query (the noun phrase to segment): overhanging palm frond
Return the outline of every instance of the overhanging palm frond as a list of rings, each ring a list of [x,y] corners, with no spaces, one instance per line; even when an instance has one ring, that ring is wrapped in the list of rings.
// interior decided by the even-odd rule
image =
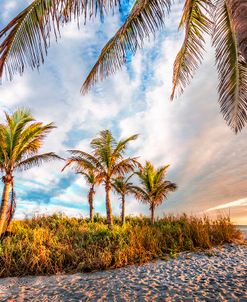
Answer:
[[[213,40],[213,45],[215,46],[216,54],[216,59],[219,81],[218,92],[219,90],[219,100],[222,114],[228,125],[237,133],[244,127],[247,121],[247,65],[239,49],[236,28],[234,25],[233,21],[231,8],[227,0],[218,0],[216,5],[215,22],[215,26]]]
[[[51,30],[57,36],[59,32],[59,20],[62,14],[62,9],[67,0],[35,0],[15,18],[0,32],[0,39],[6,34],[8,34],[0,47],[0,78],[2,78],[3,72],[5,70],[6,77],[11,80],[14,74],[17,73],[22,74],[27,65],[32,68],[39,67],[44,60],[50,40]]]
[[[22,74],[27,66],[31,67],[32,69],[37,68],[44,62],[44,58],[47,54],[47,50],[50,43],[50,37],[54,35],[56,39],[60,34],[60,27],[62,23],[70,22],[73,17],[79,21],[79,17],[83,14],[86,22],[87,16],[90,18],[99,12],[102,16],[105,12],[105,11],[111,9],[118,4],[118,0],[106,0],[108,1],[95,0],[34,0],[31,4],[9,23],[4,29],[0,31],[0,40],[7,34],[7,36],[0,46],[0,79],[5,72],[6,78],[11,80],[16,73]]]
[[[80,92],[85,93],[97,82],[105,78],[114,73],[124,65],[129,54],[130,53],[135,54],[138,48],[142,47],[144,39],[155,33],[160,28],[164,25],[165,18],[170,9],[171,0],[136,0],[128,18],[121,28],[117,32],[113,38],[109,41],[103,49],[96,63],[87,77]]]
[[[212,0],[186,0],[183,11],[183,13],[179,28],[184,27],[185,29],[185,36],[183,44],[176,58],[174,63],[173,78],[173,87],[171,97],[171,99],[174,99],[175,95],[179,95],[182,94],[185,88],[190,82],[196,70],[201,63],[203,58],[204,47],[205,43],[204,34],[210,34],[212,27],[212,22],[208,16],[211,12],[212,8]]]
[[[236,32],[239,48],[240,51],[245,60],[246,63],[247,61],[247,0],[228,0],[231,8],[232,14],[232,19]]]
[[[15,168],[22,171],[22,170],[26,170],[31,168],[35,166],[39,166],[43,164],[44,162],[48,162],[55,159],[62,160],[64,159],[60,157],[59,156],[52,152],[48,153],[46,153],[38,155],[33,156],[26,159],[18,163],[16,163]]]

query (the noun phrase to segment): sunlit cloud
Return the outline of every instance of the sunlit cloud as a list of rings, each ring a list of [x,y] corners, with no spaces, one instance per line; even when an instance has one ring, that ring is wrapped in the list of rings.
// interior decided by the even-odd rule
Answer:
[[[246,161],[247,154],[246,145],[246,129],[236,137],[227,126],[222,118],[217,100],[217,76],[214,64],[214,54],[209,44],[204,62],[196,74],[191,84],[179,99],[170,102],[173,62],[182,40],[182,35],[177,30],[178,21],[181,16],[182,3],[173,7],[172,16],[168,18],[165,30],[146,43],[145,48],[137,53],[123,70],[99,84],[86,97],[80,94],[81,84],[100,53],[101,49],[118,28],[126,14],[108,16],[103,24],[98,20],[78,30],[76,24],[70,24],[62,29],[62,40],[52,42],[44,65],[39,72],[28,69],[22,77],[17,76],[12,83],[4,82],[0,89],[0,99],[1,109],[9,111],[21,106],[29,106],[37,120],[48,122],[54,121],[57,127],[47,138],[43,151],[53,151],[66,158],[66,149],[76,148],[88,151],[91,138],[102,129],[111,129],[115,137],[123,137],[136,133],[140,134],[139,139],[133,143],[129,150],[131,154],[139,156],[141,161],[152,160],[156,166],[171,163],[168,178],[178,184],[178,191],[169,195],[167,200],[158,209],[157,213],[160,217],[165,213],[199,213],[206,212],[211,215],[215,210],[223,210],[230,207],[235,220],[244,223],[247,212]],[[64,162],[53,162],[38,168],[16,175],[17,205],[16,219],[22,217],[26,214],[39,211],[43,213],[64,212],[69,215],[88,215],[87,195],[88,191],[86,183],[70,171],[61,172]],[[3,0],[0,4],[0,29],[25,5],[25,1],[11,1]],[[127,214],[149,214],[149,208],[128,196],[127,203]],[[96,190],[95,205],[95,212],[105,213],[105,194],[102,186]],[[117,215],[120,211],[118,195],[112,194],[113,212]]]

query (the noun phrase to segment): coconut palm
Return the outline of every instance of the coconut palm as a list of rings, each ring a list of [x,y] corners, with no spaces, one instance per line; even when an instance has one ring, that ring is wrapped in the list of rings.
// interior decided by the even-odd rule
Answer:
[[[132,174],[127,177],[122,176],[118,176],[118,177],[113,179],[112,183],[113,187],[118,194],[120,194],[121,198],[121,222],[123,226],[125,222],[125,201],[126,195],[132,194],[136,193],[135,192],[133,188],[133,183],[129,181],[133,175],[134,174]]]
[[[110,194],[112,186],[112,180],[114,177],[124,175],[129,172],[134,170],[135,167],[139,166],[139,164],[136,157],[124,157],[125,151],[129,142],[134,140],[139,136],[133,135],[125,139],[121,139],[120,141],[116,141],[112,134],[109,130],[102,130],[97,137],[92,140],[90,144],[92,149],[92,153],[88,153],[83,151],[77,150],[68,150],[71,154],[70,160],[76,165],[78,165],[83,169],[87,170],[92,168],[98,176],[102,181],[103,185],[104,184],[106,196],[106,202],[107,222],[110,227],[113,223],[112,218],[112,209],[110,197]]]
[[[78,159],[77,161],[73,156],[68,159],[66,164],[62,171],[67,167],[69,166],[73,166],[75,168],[76,172],[77,173],[83,175],[87,183],[90,187],[88,193],[88,199],[90,214],[90,221],[93,222],[94,220],[94,202],[95,190],[95,186],[100,184],[102,182],[101,175],[97,174],[97,170],[91,164],[89,167],[85,167],[84,162],[82,162]]]
[[[154,167],[148,160],[145,165],[141,170],[136,173],[140,181],[140,186],[134,186],[133,189],[137,198],[141,201],[148,204],[150,208],[151,214],[151,220],[153,224],[155,220],[155,211],[156,207],[160,205],[166,199],[169,192],[173,192],[177,189],[177,185],[175,183],[165,180],[167,170],[169,165],[164,166],[160,168],[156,169]]]
[[[56,159],[62,159],[52,152],[40,154],[37,153],[41,147],[46,136],[51,130],[55,128],[54,124],[52,123],[44,125],[42,122],[36,122],[29,111],[25,109],[18,109],[12,114],[5,113],[6,122],[1,124],[0,125],[0,169],[3,174],[2,181],[4,185],[0,213],[0,236],[4,231],[6,226],[13,215],[13,209],[15,201],[13,190],[12,191],[12,195],[9,202],[9,194],[12,187],[13,189],[14,172],[19,171],[26,170],[32,167],[38,166],[45,162]]]
[[[212,36],[216,55],[216,63],[218,71],[219,83],[218,87],[220,107],[224,118],[229,126],[237,132],[243,128],[247,121],[247,0],[184,0],[184,6],[179,28],[184,30],[184,41],[174,63],[172,98],[179,96],[190,82],[195,72],[203,60],[206,36]],[[0,46],[0,79],[4,71],[7,78],[11,79],[15,73],[22,74],[26,66],[39,68],[43,62],[49,46],[51,32],[58,38],[60,25],[68,22],[83,16],[85,22],[98,14],[102,16],[121,4],[121,1],[108,0],[104,1],[90,0],[33,0],[33,2],[8,24],[0,33],[0,38],[2,42]],[[83,84],[82,91],[86,92],[98,81],[103,79],[114,73],[124,65],[129,54],[135,54],[138,48],[142,47],[145,40],[160,29],[164,29],[165,22],[171,8],[171,4],[181,0],[135,0],[132,10],[125,22],[103,49],[97,61]]]
[[[90,221],[93,222],[94,220],[94,202],[95,190],[95,186],[101,183],[101,180],[94,171],[95,170],[90,170],[87,172],[81,172],[81,173],[84,177],[86,180],[86,181],[90,187],[90,189],[88,193],[88,199],[90,210]]]

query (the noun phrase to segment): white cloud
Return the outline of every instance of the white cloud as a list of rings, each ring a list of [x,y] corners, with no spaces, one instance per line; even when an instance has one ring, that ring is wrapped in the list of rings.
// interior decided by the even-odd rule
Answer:
[[[82,82],[98,56],[101,48],[116,30],[120,23],[118,14],[108,17],[103,25],[97,21],[84,26],[78,31],[75,23],[62,28],[62,39],[52,43],[45,65],[41,67],[39,73],[27,70],[23,77],[16,77],[13,82],[3,84],[0,88],[0,101],[3,109],[12,110],[18,106],[29,106],[38,120],[49,122],[54,121],[57,127],[47,138],[43,151],[54,151],[61,155],[66,156],[65,150],[72,148],[80,148],[88,150],[89,141],[99,130],[109,128],[122,137],[139,132],[140,138],[129,148],[134,154],[142,156],[140,161],[151,160],[157,165],[170,163],[171,167],[168,176],[172,180],[178,183],[179,190],[169,196],[168,200],[157,210],[158,215],[168,212],[180,212],[185,211],[198,213],[222,204],[227,204],[233,200],[242,200],[247,196],[245,179],[242,179],[246,172],[245,158],[246,130],[236,137],[225,124],[219,111],[216,89],[217,81],[212,50],[208,51],[204,64],[196,74],[195,79],[182,97],[171,103],[169,99],[171,88],[173,62],[182,40],[181,34],[177,33],[177,26],[181,13],[181,4],[174,6],[172,16],[167,20],[166,33],[158,36],[147,43],[144,51],[138,51],[132,62],[128,67],[133,73],[130,77],[126,68],[102,83],[98,84],[95,89],[86,96],[82,96],[79,92]],[[50,203],[38,205],[35,199],[21,201],[16,216],[38,210],[49,213],[56,210],[60,210],[72,215],[81,214],[83,208],[83,214],[87,214],[87,187],[79,178],[73,179],[68,172],[60,173],[63,163],[56,162],[47,164],[16,176],[16,185],[20,194],[30,191],[50,193]],[[4,7],[4,23],[15,14],[20,5],[18,1],[5,1],[0,4],[0,12]],[[127,214],[149,213],[148,206],[139,203],[128,197]],[[95,202],[97,211],[104,213],[104,190],[101,186],[97,191]],[[117,195],[112,195],[114,214],[119,213],[119,201]],[[63,177],[68,178],[68,187],[57,190]],[[77,209],[68,207],[70,202],[82,207]],[[239,212],[235,217],[242,218]]]

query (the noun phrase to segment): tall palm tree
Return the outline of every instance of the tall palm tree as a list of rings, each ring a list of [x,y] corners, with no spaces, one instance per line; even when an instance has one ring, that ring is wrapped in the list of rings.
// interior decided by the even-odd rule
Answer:
[[[83,175],[88,185],[90,186],[88,194],[88,199],[90,214],[90,221],[93,222],[94,220],[94,202],[95,190],[95,186],[100,184],[102,181],[101,174],[97,173],[97,172],[96,168],[91,165],[92,164],[85,166],[85,164],[83,160],[82,163],[79,159],[75,159],[73,156],[68,159],[66,164],[62,170],[63,172],[66,167],[70,166],[74,166],[76,173]]]
[[[113,179],[112,183],[113,187],[118,194],[120,194],[121,198],[121,222],[123,226],[125,222],[125,201],[126,195],[132,194],[136,194],[135,193],[133,186],[133,183],[129,181],[134,174],[132,174],[125,178],[124,176],[118,176],[118,177]]]
[[[139,164],[136,157],[124,157],[127,146],[130,141],[137,139],[138,135],[133,135],[125,139],[118,141],[114,138],[109,130],[102,130],[97,137],[92,140],[90,144],[92,149],[92,153],[88,153],[83,151],[77,150],[70,150],[71,155],[70,159],[74,164],[78,165],[83,169],[87,170],[90,168],[92,168],[104,184],[106,196],[106,204],[107,222],[110,227],[113,223],[112,218],[112,209],[110,197],[110,194],[112,186],[112,180],[114,177],[124,175],[129,172],[134,170]]]
[[[160,205],[166,199],[169,192],[173,192],[177,189],[177,185],[175,183],[165,180],[167,170],[169,165],[164,166],[156,170],[151,163],[147,161],[143,169],[136,173],[140,181],[140,186],[135,186],[133,187],[136,197],[141,201],[148,204],[150,208],[151,214],[151,220],[153,224],[155,220],[155,211],[156,207]]]
[[[10,188],[13,188],[14,174],[15,171],[19,171],[26,170],[32,167],[41,165],[44,162],[56,159],[62,159],[52,152],[40,154],[37,153],[41,147],[46,136],[51,130],[55,128],[54,124],[52,123],[45,125],[40,122],[36,122],[29,111],[25,109],[18,109],[12,114],[5,113],[6,122],[1,124],[0,125],[0,170],[3,174],[2,181],[4,185],[0,213],[0,236],[5,229],[6,223],[9,224],[9,217],[11,217],[14,200],[13,192],[10,200],[9,209],[8,208]]]
[[[174,63],[173,86],[171,97],[179,96],[190,82],[195,72],[203,60],[206,34],[212,37],[216,55],[216,62],[219,80],[218,88],[220,105],[223,116],[227,123],[236,133],[244,127],[247,121],[247,0],[184,0],[184,6],[179,28],[184,30],[184,41]],[[22,74],[26,66],[38,69],[43,62],[49,46],[51,32],[58,38],[61,24],[66,23],[75,18],[79,21],[79,17],[83,16],[85,22],[98,14],[102,16],[121,4],[121,1],[107,0],[103,1],[91,0],[33,0],[33,2],[0,31],[0,38],[2,42],[0,46],[0,79],[4,72],[7,78],[11,79],[15,73]],[[145,39],[164,27],[166,19],[169,13],[173,2],[179,3],[180,0],[135,0],[133,7],[124,23],[103,49],[97,61],[83,84],[82,92],[88,91],[96,82],[105,78],[114,73],[123,66],[129,53],[135,54],[138,48],[142,48]]]

